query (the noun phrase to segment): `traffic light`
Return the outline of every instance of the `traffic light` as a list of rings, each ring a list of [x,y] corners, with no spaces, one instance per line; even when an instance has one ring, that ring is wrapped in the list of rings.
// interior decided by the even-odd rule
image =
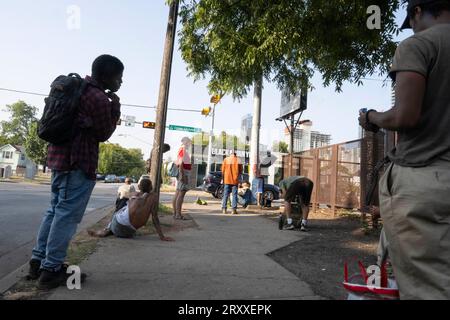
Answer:
[[[209,116],[210,112],[211,114],[212,109],[211,107],[207,107],[203,109],[202,110],[201,114],[205,116]]]
[[[143,122],[143,128],[150,129],[155,129],[156,125],[156,123],[154,122]]]
[[[220,95],[214,95],[211,99],[211,101],[210,102],[216,105],[217,104],[221,101],[222,96]]]

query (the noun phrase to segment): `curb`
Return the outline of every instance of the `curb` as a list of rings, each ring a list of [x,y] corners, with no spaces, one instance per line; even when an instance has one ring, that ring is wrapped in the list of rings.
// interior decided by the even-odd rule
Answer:
[[[52,184],[49,182],[36,182],[18,181],[14,181],[0,180],[0,183],[4,183],[19,184],[36,185],[44,185],[49,186]]]
[[[16,184],[20,182],[12,181],[4,180],[0,180],[0,183],[12,183]]]
[[[27,275],[29,265],[27,261],[27,263],[18,268],[7,275],[0,280],[0,296],[7,292],[11,288],[24,277]],[[110,205],[91,211],[87,217],[85,217],[83,221],[79,226],[77,232],[74,237],[97,223],[105,217],[114,206]],[[86,211],[85,216],[87,212]]]

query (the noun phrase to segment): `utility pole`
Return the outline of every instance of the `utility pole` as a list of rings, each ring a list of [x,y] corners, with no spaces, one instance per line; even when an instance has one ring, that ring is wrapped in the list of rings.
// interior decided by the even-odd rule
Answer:
[[[289,132],[290,132],[290,139],[289,154],[290,152],[289,159],[289,176],[293,176],[293,165],[294,145],[294,136],[296,128],[295,121],[295,115],[291,115],[291,124]]]
[[[261,116],[262,94],[262,83],[263,81],[262,76],[254,83],[254,107],[253,116],[252,131],[250,153],[251,151],[250,160],[251,169],[250,173],[250,182],[252,183],[258,173],[259,168],[259,146],[260,138]]]
[[[161,179],[162,159],[163,154],[162,147],[164,143],[166,124],[171,74],[175,38],[176,32],[179,3],[179,0],[173,0],[170,5],[169,17],[166,35],[162,66],[161,73],[159,95],[156,116],[156,123],[152,155],[151,170],[151,179],[155,193],[157,193],[159,203],[160,183]]]

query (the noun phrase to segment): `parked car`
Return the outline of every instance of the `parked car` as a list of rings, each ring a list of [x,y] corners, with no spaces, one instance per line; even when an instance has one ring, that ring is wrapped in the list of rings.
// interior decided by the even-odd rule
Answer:
[[[125,183],[126,177],[127,176],[119,176],[118,178],[118,182],[121,183]]]
[[[105,175],[100,174],[96,174],[96,180],[99,181],[104,181],[105,179]]]
[[[222,172],[210,172],[203,180],[204,182],[202,187],[203,191],[212,194],[215,198],[222,199],[224,187],[221,183],[222,177]],[[280,199],[280,190],[278,186],[273,185],[269,184],[264,184],[264,198],[271,201]],[[241,181],[249,181],[249,177],[248,174],[242,174]]]
[[[107,175],[105,178],[104,183],[117,183],[118,181],[118,177],[115,175]]]

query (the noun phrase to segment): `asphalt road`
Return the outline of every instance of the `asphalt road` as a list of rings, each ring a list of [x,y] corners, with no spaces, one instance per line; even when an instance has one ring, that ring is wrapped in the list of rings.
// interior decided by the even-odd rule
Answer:
[[[5,183],[0,183],[0,279],[24,264],[28,261],[31,255],[31,251],[35,243],[35,238],[43,216],[49,205],[50,197],[50,186],[44,185]],[[87,208],[86,216],[96,209],[114,204],[117,190],[119,186],[118,184],[111,184],[97,183]]]

